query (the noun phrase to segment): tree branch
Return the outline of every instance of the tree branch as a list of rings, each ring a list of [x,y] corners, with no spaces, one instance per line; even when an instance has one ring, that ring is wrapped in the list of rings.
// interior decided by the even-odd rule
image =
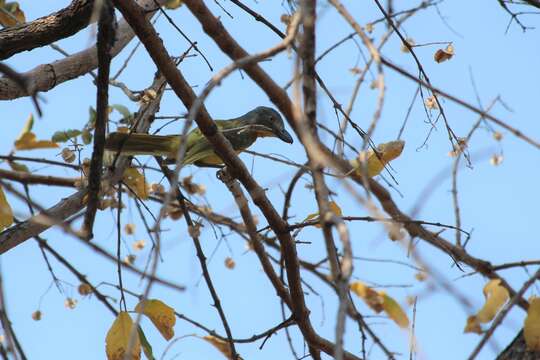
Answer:
[[[6,28],[0,31],[0,59],[6,59],[18,53],[31,50],[35,48],[47,45],[61,39],[74,35],[89,24],[89,22],[94,4],[94,0],[74,0],[65,8],[54,13],[20,25]]]

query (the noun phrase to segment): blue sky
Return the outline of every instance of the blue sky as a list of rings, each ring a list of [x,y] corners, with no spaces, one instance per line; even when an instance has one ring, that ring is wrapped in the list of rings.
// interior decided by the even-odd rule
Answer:
[[[496,104],[492,113],[536,140],[540,139],[537,105],[539,76],[537,66],[540,55],[537,29],[524,32],[513,23],[505,33],[509,17],[494,0],[467,3],[446,1],[438,6],[446,24],[433,8],[420,12],[404,25],[404,33],[418,44],[434,42],[453,42],[456,54],[451,60],[438,65],[431,59],[438,46],[419,47],[416,51],[433,84],[473,104],[477,104],[470,73],[474,78],[483,107],[499,95],[513,111]],[[463,228],[473,234],[467,249],[472,255],[499,264],[511,261],[538,259],[537,213],[540,152],[502,129],[503,140],[497,143],[483,126],[475,134],[469,146],[473,168],[461,166],[458,179]],[[98,301],[77,295],[77,280],[58,263],[52,260],[56,275],[64,281],[64,294],[50,288],[51,277],[35,242],[30,240],[0,257],[10,318],[29,358],[104,359],[104,337],[114,318]],[[422,359],[465,359],[481,338],[463,332],[466,318],[482,306],[484,278],[477,275],[461,278],[464,273],[452,265],[451,259],[420,241],[417,248],[423,259],[471,301],[473,307],[463,307],[454,296],[437,287],[432,291],[414,279],[415,271],[397,264],[355,261],[355,278],[381,287],[402,304],[411,318],[412,310],[405,303],[406,296],[424,294],[417,302],[415,331]],[[416,102],[403,135],[407,145],[401,157],[392,163],[399,192],[391,191],[396,202],[404,212],[422,204],[417,219],[453,224],[450,145],[441,122],[422,147],[430,128],[420,101]],[[245,250],[245,242],[232,234],[222,241],[206,223],[201,238],[215,284],[235,337],[247,337],[280,323],[279,303],[254,254]],[[183,294],[154,285],[151,297],[163,300],[180,312],[224,334],[201,273],[194,249],[183,222],[166,222],[163,238],[163,262],[159,264],[159,276],[188,286]],[[47,138],[57,130],[82,127],[88,119],[88,108],[95,105],[95,89],[90,76],[84,76],[45,93],[44,116],[35,122],[34,129],[39,138]],[[234,72],[209,96],[206,105],[213,118],[232,118],[260,105],[272,106],[267,97],[246,75]],[[231,62],[204,33],[185,7],[169,13],[204,52],[216,70],[212,74],[200,57],[186,59],[180,68],[198,93],[213,74]],[[58,229],[49,230],[42,235],[96,285],[101,282],[117,283],[116,267]],[[395,140],[416,88],[414,84],[386,68],[387,95],[382,116],[374,136],[375,143]],[[319,63],[318,71],[340,103],[347,104],[356,78],[349,70],[358,64],[358,47],[350,40]],[[389,240],[381,224],[356,222],[349,225],[355,257],[400,260],[413,264],[403,247]],[[258,52],[276,44],[280,39],[228,2],[222,3],[235,18],[231,19],[211,2],[207,5],[220,16],[225,26],[248,52]],[[301,274],[320,296],[306,290],[311,319],[321,335],[333,340],[337,301],[333,293],[309,273]],[[246,154],[241,156],[279,210],[283,204],[282,193],[295,169]],[[184,177],[190,174],[207,188],[206,198],[194,197],[193,201],[238,218],[233,198],[215,177],[215,171],[190,167],[181,170]],[[27,98],[0,103],[5,125],[0,136],[0,154],[7,154],[33,106]],[[320,53],[352,30],[325,2],[320,2],[316,52]],[[509,343],[522,325],[524,311],[515,308],[477,358],[490,359]],[[261,352],[259,343],[237,346],[244,359],[292,359],[283,331],[269,339]],[[141,49],[120,79],[134,90],[149,86],[156,68]],[[368,318],[373,329],[389,348],[408,356],[408,335],[386,319]],[[166,358],[221,358],[219,352],[195,337],[185,337],[173,345]],[[302,258],[316,262],[325,256],[320,229],[305,229],[300,233],[298,251]],[[251,149],[261,152],[279,154],[302,164],[306,156],[298,141],[289,146],[274,139],[261,139]],[[351,116],[366,129],[375,108],[377,94],[368,88],[372,78],[368,75]],[[290,213],[295,223],[316,210],[316,202],[305,177],[297,188]],[[48,47],[17,55],[6,62],[22,72],[61,57]],[[97,214],[95,243],[115,252],[115,213],[108,211]],[[451,125],[458,136],[465,136],[478,116],[445,100],[443,105]],[[279,84],[285,85],[293,73],[294,57],[284,53],[262,65]],[[342,207],[344,215],[363,216],[368,212],[353,199],[340,181],[328,179],[329,187],[338,194],[333,198]],[[179,55],[189,46],[163,18],[156,25],[171,54]],[[29,21],[65,6],[69,1],[20,1]],[[417,71],[411,56],[401,52],[399,40],[392,37],[381,53],[412,73]],[[374,4],[346,0],[345,4],[362,25],[380,17]],[[279,19],[286,9],[276,1],[245,1],[282,29]],[[51,206],[73,190],[38,186],[31,192],[42,206]],[[124,235],[123,255],[131,251],[132,241],[146,238],[132,200],[121,220],[139,225],[135,237]],[[96,28],[91,28],[58,44],[71,53],[92,45]],[[319,121],[335,129],[336,120],[331,103],[320,91],[318,101]],[[172,92],[166,92],[160,115],[180,115],[187,112]],[[158,358],[167,345],[147,320],[142,324]],[[347,322],[346,349],[358,353],[361,340],[354,323]],[[530,276],[522,269],[500,272],[517,290]],[[137,109],[117,88],[111,88],[111,102]],[[178,319],[176,336],[205,333]],[[29,164],[37,173],[74,176],[65,170]],[[145,285],[126,271],[124,275],[129,289],[141,293]],[[20,152],[24,155],[60,159],[56,150]],[[438,173],[443,175],[428,199],[418,198]],[[26,217],[26,207],[8,195],[17,215]],[[80,300],[75,310],[67,310],[63,303],[67,295]],[[183,127],[181,121],[168,126],[162,133],[179,133]],[[504,162],[496,167],[489,164],[490,156],[503,153]],[[103,284],[99,289],[117,300],[120,296],[115,289]],[[304,351],[296,329],[292,329],[295,347],[300,354]],[[113,69],[118,69],[134,42],[113,63]],[[225,269],[224,258],[231,257],[237,262],[234,270]],[[148,247],[139,254],[135,265],[143,268]],[[525,16],[522,21],[531,26],[538,25],[538,16]],[[37,323],[30,318],[39,305],[44,317]],[[356,303],[364,315],[374,315],[361,301]],[[418,1],[401,1],[398,6],[408,8],[417,5]],[[378,37],[387,29],[379,23],[372,34]],[[349,140],[359,148],[362,142],[350,132]],[[373,347],[371,359],[383,358],[379,350]],[[453,242],[454,233],[446,230],[442,236]],[[526,295],[538,295],[539,287],[533,287]],[[251,209],[265,224],[253,203]],[[136,299],[128,298],[128,306],[134,307]]]

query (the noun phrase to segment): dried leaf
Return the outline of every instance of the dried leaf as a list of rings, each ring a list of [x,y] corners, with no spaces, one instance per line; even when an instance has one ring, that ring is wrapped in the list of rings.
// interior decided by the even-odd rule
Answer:
[[[532,351],[540,351],[540,297],[534,297],[530,299],[530,300],[526,318],[524,324],[524,329],[523,331],[526,344],[528,349]]]
[[[133,223],[128,223],[124,226],[124,230],[127,235],[132,235],[134,234],[136,229],[136,225]]]
[[[369,307],[377,313],[379,313],[384,310],[383,304],[385,299],[379,294],[380,293],[361,282],[355,282],[350,285],[350,289],[358,296],[364,300]]]
[[[490,164],[494,166],[496,166],[500,165],[503,161],[504,159],[503,155],[499,154],[495,154],[491,156],[490,160]]]
[[[35,321],[40,321],[42,318],[42,312],[39,310],[37,310],[32,313],[32,319]]]
[[[387,314],[396,324],[402,328],[408,327],[409,321],[407,316],[401,307],[393,298],[389,296],[383,291],[377,291],[373,289],[361,282],[355,282],[350,285],[350,289],[357,295],[364,300],[369,307],[377,313],[378,313],[384,310]]]
[[[436,99],[434,95],[431,96],[425,99],[424,103],[427,109],[431,110],[434,109],[438,109],[437,99]]]
[[[211,344],[216,348],[228,359],[233,360],[232,356],[232,352],[229,343],[213,336],[203,336],[205,337],[201,338],[205,340]]]
[[[167,0],[165,4],[164,3],[165,8],[170,9],[175,9],[179,7],[183,4],[182,0]]]
[[[409,47],[406,46],[406,44],[402,43],[400,48],[401,52],[406,53],[410,52]],[[411,38],[407,38],[405,41],[410,47],[414,47],[416,43],[415,44],[415,40]]]
[[[148,187],[145,181],[145,178],[143,174],[139,172],[136,168],[130,167],[125,170],[123,176],[123,181],[140,199],[145,200],[148,198]]]
[[[7,201],[5,194],[1,186],[0,187],[0,231],[1,231],[5,228],[9,227],[13,222],[13,215],[12,210],[8,202]]]
[[[448,44],[446,48],[444,49],[438,49],[434,55],[434,60],[438,63],[440,63],[448,60],[452,58],[454,54],[454,49],[452,44]]]
[[[227,257],[225,260],[225,266],[226,268],[231,270],[235,268],[235,262],[231,257]]]
[[[143,300],[135,307],[135,311],[141,312],[149,318],[166,340],[170,340],[174,335],[174,327],[176,320],[174,309],[164,303],[160,300],[154,299],[149,300]]]
[[[483,290],[484,295],[486,299],[484,306],[482,308],[476,315],[477,318],[480,323],[486,323],[491,321],[506,302],[508,300],[509,296],[508,290],[501,285],[499,279],[495,279],[489,281],[485,286]]]
[[[126,360],[124,359],[133,360],[131,359],[138,360],[140,359],[141,346],[139,336],[134,336],[133,342],[130,354],[126,354],[129,345],[130,337],[133,326],[133,322],[129,314],[123,311],[119,313],[108,332],[106,338],[106,352],[108,360]]]
[[[372,148],[366,151],[362,151],[357,158],[350,161],[351,165],[356,169],[357,174],[361,175],[363,168],[367,161],[367,174],[369,178],[379,174],[389,162],[400,156],[403,150],[405,143],[404,141],[399,140],[380,144],[377,146],[376,153]]]
[[[466,325],[464,329],[464,333],[473,333],[480,334],[484,333],[478,321],[477,317],[473,315],[474,316],[469,316],[467,319]]]
[[[18,2],[11,2],[5,4],[3,0],[0,4],[4,11],[0,11],[0,24],[6,27],[10,27],[19,24],[25,23],[26,21],[24,12],[20,8]]]
[[[93,292],[92,286],[91,286],[87,283],[81,283],[78,287],[78,292],[80,295],[85,296],[92,294]]]

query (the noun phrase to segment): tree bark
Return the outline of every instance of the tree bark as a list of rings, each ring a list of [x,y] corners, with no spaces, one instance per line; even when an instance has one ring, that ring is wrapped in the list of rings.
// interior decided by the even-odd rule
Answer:
[[[37,19],[31,22],[12,27],[7,28],[0,31],[0,59],[3,60],[23,51],[28,51],[38,47],[47,45],[59,40],[73,35],[88,25],[92,13],[94,0],[74,0],[69,6],[52,14]]]

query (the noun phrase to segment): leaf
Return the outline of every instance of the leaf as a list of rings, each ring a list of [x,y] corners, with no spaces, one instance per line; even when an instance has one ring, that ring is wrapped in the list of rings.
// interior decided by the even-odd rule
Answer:
[[[52,137],[51,140],[54,142],[65,142],[72,138],[74,138],[78,136],[82,133],[80,130],[74,129],[68,129],[70,130],[59,131],[55,132]]]
[[[95,126],[95,122],[97,117],[97,113],[95,109],[94,108],[90,106],[89,109],[89,119],[87,123],[87,127],[91,129],[93,129]]]
[[[329,210],[333,213],[338,216],[342,216],[342,210],[336,202],[332,201],[331,200],[328,204],[329,206]],[[302,221],[304,222],[312,220],[315,220],[319,218],[319,212],[315,212],[315,213],[310,214]],[[318,228],[322,228],[320,222],[319,224],[315,224],[314,226]]]
[[[122,115],[122,119],[119,121],[122,123],[127,123],[131,122],[129,120],[133,117],[132,114],[126,106],[119,104],[112,104],[114,105],[110,105],[110,108],[115,110],[121,114]]]
[[[58,148],[59,146],[54,142],[47,140],[36,140],[36,135],[32,132],[28,132],[21,135],[20,139],[15,141],[15,146],[16,150],[27,150],[45,148]]]
[[[133,322],[130,316],[127,312],[124,311],[119,313],[108,332],[106,338],[106,352],[108,360],[126,360],[124,359],[133,360],[131,359],[140,360],[141,344],[138,336],[133,337],[133,342],[130,354],[126,354],[129,344],[131,333],[133,326]]]
[[[373,289],[361,282],[355,282],[350,285],[350,289],[357,295],[364,300],[369,307],[377,313],[379,313],[384,310],[389,317],[401,328],[407,328],[409,325],[409,320],[406,314],[397,302],[383,291],[377,291]]]
[[[477,318],[480,323],[486,323],[491,321],[495,316],[502,306],[505,304],[509,297],[509,294],[507,289],[500,285],[500,279],[495,279],[489,281],[485,286],[483,290],[484,295],[486,299],[484,305],[481,309],[476,315]]]
[[[3,3],[3,0],[1,4],[0,4],[4,11],[0,11],[0,24],[6,27],[14,26],[20,23],[21,24],[26,22],[25,16],[24,12],[20,8],[18,2]]]
[[[526,344],[528,349],[532,351],[540,351],[540,297],[534,297],[530,299],[530,300],[526,318],[524,324],[524,336]]]
[[[141,327],[139,325],[138,328],[138,332],[139,338],[141,342],[142,348],[145,355],[148,360],[155,360],[154,355],[153,357],[153,352],[151,344],[149,343]]]
[[[29,171],[28,167],[26,165],[22,164],[12,161],[8,161],[8,164],[12,170],[22,172],[26,172],[28,173]]]
[[[453,57],[454,53],[454,49],[452,44],[448,44],[446,48],[444,49],[438,49],[434,55],[434,60],[438,63],[440,63],[449,60]]]
[[[57,148],[58,146],[57,144],[51,141],[45,140],[36,140],[36,135],[31,131],[33,127],[34,121],[33,115],[30,115],[25,124],[20,134],[17,138],[14,144],[17,150],[27,150],[41,148]]]
[[[9,227],[13,222],[13,217],[12,210],[8,202],[7,201],[5,194],[1,186],[0,187],[0,231],[1,231],[5,228]]]
[[[175,9],[179,7],[183,4],[182,0],[167,0],[165,4],[164,3],[165,8],[170,9]]]
[[[85,129],[82,131],[81,138],[82,140],[85,145],[91,144],[93,136],[89,129]]]
[[[379,174],[389,162],[400,156],[404,148],[405,142],[400,140],[395,141],[379,144],[377,147],[376,152],[372,149],[361,152],[357,158],[350,161],[351,165],[355,168],[358,175],[362,174],[364,168],[367,162],[367,173],[368,177],[373,177]]]
[[[364,300],[369,307],[377,313],[379,313],[384,310],[383,304],[384,300],[376,290],[374,290],[361,282],[355,282],[350,285],[350,289],[358,296]]]
[[[125,170],[123,176],[123,181],[140,199],[145,200],[148,198],[148,190],[147,192],[148,187],[145,181],[145,178],[143,174],[139,172],[136,168],[130,167]]]
[[[30,114],[24,126],[16,140],[17,141],[21,139],[25,134],[31,132],[34,122],[34,118],[32,114]]]
[[[134,310],[137,312],[141,312],[148,317],[166,340],[170,340],[174,335],[174,327],[176,320],[174,309],[164,303],[160,300],[154,299],[149,300],[144,300],[138,303]]]
[[[475,315],[468,317],[464,331],[464,333],[472,333],[481,334],[484,332],[483,331]]]
[[[232,352],[229,343],[213,336],[205,336],[202,338],[214,346],[217,349],[228,359],[232,360]]]
[[[409,320],[406,314],[398,303],[392,298],[385,293],[381,292],[383,299],[383,307],[385,311],[388,315],[396,324],[402,328],[407,328],[409,325]]]

